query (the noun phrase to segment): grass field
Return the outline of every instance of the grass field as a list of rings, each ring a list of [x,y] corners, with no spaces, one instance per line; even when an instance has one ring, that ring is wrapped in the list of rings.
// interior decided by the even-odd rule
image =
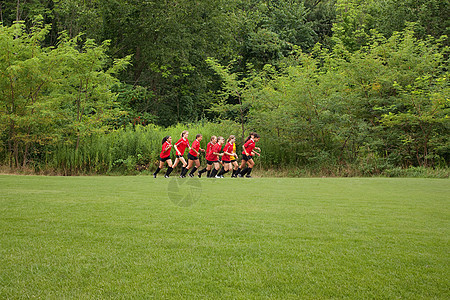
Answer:
[[[450,181],[445,179],[331,178],[287,179],[256,178],[250,179],[168,179],[145,176],[125,177],[70,177],[0,176],[0,298],[148,298],[319,299],[337,298],[366,299],[425,298],[450,299]]]

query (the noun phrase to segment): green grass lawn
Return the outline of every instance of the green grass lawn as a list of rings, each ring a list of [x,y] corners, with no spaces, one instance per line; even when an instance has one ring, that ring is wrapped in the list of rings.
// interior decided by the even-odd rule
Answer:
[[[149,176],[123,177],[70,177],[0,176],[0,298],[187,298],[288,299],[302,298],[317,299],[340,298],[362,299],[425,298],[450,299],[450,209],[450,181],[446,179],[329,178],[291,179],[254,178],[250,179],[155,179]]]

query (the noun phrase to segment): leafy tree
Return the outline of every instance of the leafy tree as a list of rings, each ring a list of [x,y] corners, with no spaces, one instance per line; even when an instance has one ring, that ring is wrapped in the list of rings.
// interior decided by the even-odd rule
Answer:
[[[50,31],[43,42],[46,46],[58,44],[58,32],[66,31],[69,37],[73,38],[84,32],[80,40],[92,39],[101,44],[105,40],[111,40],[107,55],[117,58],[133,55],[132,63],[126,72],[122,73],[119,79],[127,84],[142,86],[153,93],[151,111],[144,112],[156,116],[153,120],[157,123],[165,126],[178,122],[192,121],[210,115],[207,110],[211,104],[211,90],[216,90],[221,85],[205,61],[206,57],[214,57],[223,63],[236,59],[238,71],[245,72],[248,62],[260,69],[267,63],[275,65],[292,50],[292,45],[299,45],[304,49],[309,49],[320,38],[311,25],[322,28],[332,22],[320,18],[328,18],[327,5],[331,0],[300,1],[232,0],[195,1],[185,0],[173,2],[163,1],[75,0],[60,0],[18,1],[6,0],[3,8],[4,24],[11,25],[18,15],[30,27],[30,19],[37,14],[43,15],[45,24],[52,24]]]
[[[429,166],[448,162],[448,141],[445,133],[448,128],[448,76],[445,69],[447,48],[443,46],[444,40],[419,41],[412,30],[406,30],[387,39],[378,33],[371,36],[366,46],[355,52],[349,52],[343,44],[337,44],[332,51],[316,46],[313,56],[300,52],[285,62],[291,64],[284,68],[266,65],[263,70],[239,81],[236,73],[233,78],[235,82],[245,82],[245,99],[249,106],[247,126],[263,133],[267,142],[264,149],[271,149],[263,159],[268,164],[288,163],[293,164],[340,165],[353,164],[365,174],[375,174],[393,166]],[[282,151],[271,148],[276,144],[281,146]],[[224,89],[229,91],[230,84]]]
[[[427,167],[438,164],[444,165],[449,161],[450,155],[450,143],[448,135],[445,133],[449,132],[450,126],[448,115],[450,111],[450,102],[448,98],[450,94],[448,73],[435,78],[429,75],[426,75],[416,78],[414,84],[404,87],[396,83],[395,87],[398,91],[400,96],[394,105],[403,109],[393,111],[383,115],[380,121],[382,126],[396,133],[395,150],[400,153],[405,160],[411,164]]]
[[[294,0],[282,0],[280,1],[268,1],[268,15],[264,25],[266,27],[280,36],[280,39],[288,43],[299,46],[303,51],[310,50],[317,40],[316,34],[313,30],[311,24],[307,19],[308,11],[304,4],[304,1]]]
[[[123,112],[111,121],[111,125],[115,128],[126,127],[131,124],[134,125],[146,125],[156,123],[157,117],[153,108],[153,102],[154,94],[147,89],[141,86],[134,86],[127,84],[118,84],[112,87],[113,93],[118,93],[118,96],[116,104],[116,108]]]
[[[349,50],[354,51],[367,44],[374,32],[382,33],[384,37],[389,37],[396,32],[400,32],[407,28],[411,22],[415,24],[414,30],[417,37],[424,39],[429,35],[438,38],[442,35],[448,35],[450,26],[450,22],[448,16],[450,12],[450,2],[438,0],[408,0],[404,1],[388,0],[379,1],[375,0],[337,0],[336,6],[337,12],[337,20],[333,27],[334,37],[340,39]]]
[[[100,46],[88,40],[79,47],[79,40],[63,36],[56,48],[42,47],[41,43],[49,31],[49,26],[42,26],[38,21],[28,34],[22,21],[9,27],[1,26],[0,37],[0,103],[2,135],[8,146],[6,159],[11,166],[27,166],[31,152],[36,153],[44,146],[51,145],[63,138],[68,141],[75,139],[77,149],[81,138],[103,126],[103,122],[111,113],[110,109],[116,96],[110,91],[110,87],[118,81],[111,76],[124,69],[131,57],[115,61],[109,69],[104,70],[110,62],[105,54],[107,46],[107,41]]]
[[[56,90],[52,95],[62,102],[64,116],[70,125],[66,127],[76,134],[76,149],[79,147],[80,139],[91,134],[93,130],[101,129],[105,119],[110,118],[111,108],[113,107],[116,96],[111,90],[112,86],[117,83],[117,79],[112,76],[125,69],[128,64],[131,57],[119,60],[115,60],[111,68],[107,68],[109,59],[106,53],[110,41],[103,42],[102,45],[96,45],[93,40],[88,39],[82,45],[81,49],[78,49],[79,37],[71,39],[66,36],[62,36],[61,40],[55,52],[64,59],[64,67],[61,71],[60,89]]]
[[[314,34],[317,38],[314,42],[314,44],[318,42],[331,48],[331,40],[333,33],[332,29],[333,25],[336,21],[336,0],[305,0],[304,5],[308,12],[306,16],[308,23],[310,23],[311,28],[314,32]]]
[[[47,95],[53,84],[50,74],[57,67],[55,62],[46,50],[40,48],[40,43],[48,32],[48,27],[35,27],[31,34],[25,34],[24,22],[15,24],[10,27],[1,26],[0,35],[0,99],[1,123],[2,135],[6,135],[7,149],[8,156],[6,158],[10,166],[26,165],[30,150],[30,145],[34,143],[48,143],[55,139],[54,130],[46,130],[53,122],[55,115],[53,111],[55,105]]]
[[[427,159],[437,154],[434,147],[429,156],[430,149],[428,145],[431,137],[443,132],[445,106],[431,105],[432,95],[436,95],[436,90],[440,90],[440,95],[445,99],[447,90],[441,85],[435,84],[442,81],[446,76],[442,69],[445,64],[446,48],[442,46],[442,42],[431,39],[427,41],[422,41],[415,39],[413,30],[407,30],[395,34],[386,41],[379,37],[367,47],[350,55],[350,59],[342,60],[339,64],[340,70],[344,71],[346,82],[343,84],[353,91],[348,99],[354,99],[351,105],[352,114],[359,120],[367,120],[370,130],[362,144],[371,148],[382,157],[397,165],[428,165],[432,163]],[[419,122],[414,126],[407,125],[406,119],[400,117],[409,116]],[[429,78],[428,85],[418,85],[424,78]],[[417,90],[421,91],[422,97],[413,96]],[[394,118],[398,121],[399,127],[395,128]],[[407,94],[404,90],[416,90]],[[436,162],[440,159],[435,157],[432,161]],[[401,127],[405,132],[397,130]],[[401,120],[406,121],[401,126]],[[430,122],[425,122],[422,117]],[[435,87],[441,86],[441,90]]]
[[[222,90],[217,95],[219,100],[211,106],[211,111],[218,113],[222,119],[230,119],[238,122],[241,126],[241,137],[244,141],[246,118],[250,99],[247,99],[248,83],[247,78],[239,79],[240,74],[231,72],[230,67],[225,67],[221,65],[215,60],[208,57],[207,62],[210,66],[222,80]]]

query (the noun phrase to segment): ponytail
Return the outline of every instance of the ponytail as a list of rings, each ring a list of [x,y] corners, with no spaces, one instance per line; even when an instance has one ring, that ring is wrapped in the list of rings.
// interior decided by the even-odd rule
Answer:
[[[165,136],[162,140],[162,144],[163,144],[171,137],[169,136]]]
[[[246,142],[252,138],[253,136],[253,138],[257,137],[261,137],[255,132],[251,132],[247,138],[246,138],[245,142]]]

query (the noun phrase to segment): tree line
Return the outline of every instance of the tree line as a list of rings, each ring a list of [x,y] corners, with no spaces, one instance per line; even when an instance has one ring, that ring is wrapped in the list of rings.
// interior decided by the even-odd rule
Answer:
[[[261,165],[268,167],[288,165],[360,170],[363,174],[378,174],[388,169],[413,166],[432,167],[449,167],[449,122],[448,55],[449,1],[431,0],[384,1],[366,0],[282,0],[278,1],[244,0],[179,1],[57,0],[25,1],[2,1],[1,7],[0,58],[1,161],[13,167],[37,166],[62,147],[76,151],[90,141],[101,139],[106,134],[139,126],[174,126],[178,124],[198,124],[232,122],[242,137],[251,129],[262,133],[265,152]],[[144,163],[150,163],[150,154]]]

